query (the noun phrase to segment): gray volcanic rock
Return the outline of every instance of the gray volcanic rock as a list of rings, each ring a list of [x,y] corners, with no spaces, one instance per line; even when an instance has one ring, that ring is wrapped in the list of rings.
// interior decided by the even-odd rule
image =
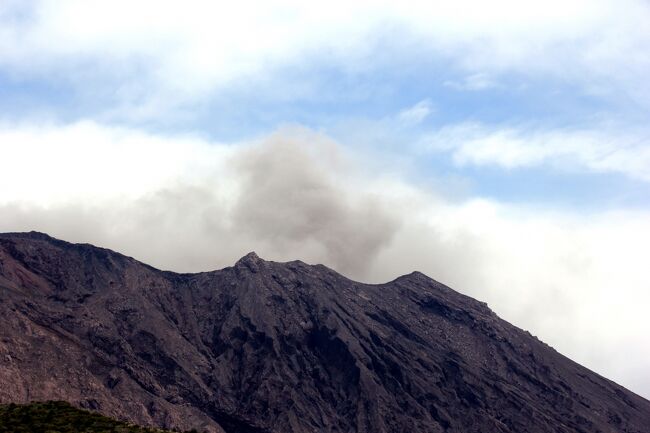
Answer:
[[[475,301],[417,272],[378,286],[354,282],[321,265],[311,266],[298,261],[285,263],[264,261],[251,252],[231,267],[218,271],[195,274],[166,273],[106,249],[63,242],[38,233],[0,235],[0,402],[60,399],[119,418],[166,427],[233,433],[349,432],[550,433],[650,433],[650,402],[562,356],[536,338],[498,318],[485,304]]]

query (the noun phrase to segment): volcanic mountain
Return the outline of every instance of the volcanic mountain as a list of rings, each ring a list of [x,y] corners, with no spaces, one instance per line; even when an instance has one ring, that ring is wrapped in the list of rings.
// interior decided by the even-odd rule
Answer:
[[[321,265],[308,265],[299,261],[284,263],[265,261],[251,252],[231,267],[212,272],[184,274],[161,271],[115,252],[85,244],[72,244],[35,232],[0,235],[0,403],[61,400],[125,420],[167,428],[233,433],[391,433],[414,432],[486,433],[646,433],[650,432],[650,402],[564,357],[528,333],[498,318],[485,304],[458,293],[417,271],[385,284],[370,285],[352,281]]]

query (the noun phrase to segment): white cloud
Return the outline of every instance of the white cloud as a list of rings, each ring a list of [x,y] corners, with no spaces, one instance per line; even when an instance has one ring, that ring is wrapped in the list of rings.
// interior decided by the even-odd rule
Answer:
[[[457,90],[470,91],[480,91],[499,87],[499,84],[487,74],[483,73],[476,73],[465,77],[461,81],[448,80],[443,83],[446,86]]]
[[[494,165],[510,169],[515,168],[548,165],[565,170],[619,173],[641,180],[650,181],[650,133],[606,129],[598,130],[554,129],[545,130],[513,127],[496,128],[474,123],[463,123],[445,127],[422,140],[422,146],[435,151],[451,152],[454,162],[459,165]]]
[[[224,145],[209,145],[199,138],[185,135],[170,137],[158,136],[135,130],[112,127],[108,128],[89,121],[63,126],[51,125],[18,127],[0,126],[0,146],[6,166],[0,175],[0,202],[19,201],[34,202],[44,205],[70,200],[91,200],[122,197],[129,198],[138,197],[178,178],[190,181],[203,178],[206,174],[218,171],[222,162],[232,150]]]
[[[398,121],[406,125],[416,125],[420,123],[426,119],[433,111],[433,106],[430,100],[426,99],[421,101],[417,103],[413,106],[403,110],[398,113],[397,117]]]
[[[488,84],[483,78],[504,72],[513,71],[526,74],[550,74],[576,83],[593,93],[624,93],[646,104],[650,102],[650,87],[644,78],[650,67],[650,29],[646,24],[650,19],[650,4],[641,0],[577,0],[544,2],[500,0],[487,3],[473,0],[456,1],[356,2],[337,1],[318,4],[291,1],[219,3],[197,0],[182,2],[137,1],[40,0],[28,3],[4,1],[0,7],[0,65],[20,77],[34,75],[51,79],[69,79],[73,84],[92,83],[95,76],[114,77],[116,94],[127,102],[200,100],[235,83],[269,82],[271,76],[288,67],[297,71],[302,64],[313,62],[330,65],[351,73],[382,67],[382,58],[404,58],[405,52],[415,56],[442,56],[467,72],[469,87],[481,88]],[[288,91],[297,84],[293,76],[289,83],[281,83]]]
[[[219,144],[195,137],[159,135],[87,122],[65,126],[5,125],[0,132],[0,149],[5,167],[0,173],[0,231],[40,230],[71,241],[89,242],[117,250],[159,267],[183,271],[201,271],[228,266],[251,249],[268,259],[282,260],[297,259],[328,264],[353,277],[380,282],[417,269],[491,305],[499,315],[532,332],[572,358],[646,396],[650,395],[649,354],[650,321],[644,319],[650,299],[645,252],[650,241],[650,213],[626,211],[578,214],[503,204],[478,198],[453,203],[398,176],[360,175],[362,165],[328,137],[303,129],[289,129],[245,143]]]

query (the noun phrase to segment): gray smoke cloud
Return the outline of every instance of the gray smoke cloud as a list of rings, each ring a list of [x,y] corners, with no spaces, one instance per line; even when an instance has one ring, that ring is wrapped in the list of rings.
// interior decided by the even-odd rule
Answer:
[[[324,262],[349,275],[367,278],[367,271],[379,252],[390,243],[398,228],[398,218],[373,194],[352,190],[342,180],[349,181],[350,173],[337,145],[315,134],[300,129],[274,134],[227,157],[223,169],[194,183],[187,183],[178,178],[133,200],[113,199],[86,202],[78,200],[44,206],[36,203],[6,203],[0,207],[0,229],[5,230],[41,230],[64,239],[108,246],[160,267],[180,271],[202,271],[230,265],[240,256],[251,250],[269,258],[280,260],[300,259],[316,262]],[[232,185],[230,194],[224,195],[218,184],[226,182]]]
[[[86,125],[68,130],[45,131],[12,146],[1,144],[8,168],[0,173],[0,231],[38,230],[72,242],[87,242],[122,252],[157,267],[181,272],[204,271],[232,265],[239,258],[253,249],[263,258],[282,261],[300,259],[309,263],[323,263],[355,279],[380,283],[417,269],[462,292],[487,302],[500,316],[533,333],[573,359],[646,396],[650,395],[650,376],[646,368],[650,360],[650,323],[644,319],[650,296],[646,275],[645,250],[650,241],[650,219],[646,213],[626,211],[585,215],[577,215],[503,204],[480,198],[452,201],[401,179],[360,173],[369,162],[360,161],[322,134],[298,128],[286,129],[254,142],[226,146],[189,138],[162,138]],[[54,141],[58,150],[34,169],[34,156],[50,152]]]
[[[397,220],[378,199],[367,194],[351,192],[337,181],[337,175],[344,179],[346,174],[337,162],[340,157],[332,143],[321,143],[317,154],[310,154],[302,143],[276,134],[263,146],[248,151],[243,154],[237,164],[243,177],[242,192],[234,211],[237,229],[250,234],[253,238],[274,246],[276,254],[284,256],[311,248],[325,261],[345,273],[363,276],[376,256],[392,239],[398,227]]]

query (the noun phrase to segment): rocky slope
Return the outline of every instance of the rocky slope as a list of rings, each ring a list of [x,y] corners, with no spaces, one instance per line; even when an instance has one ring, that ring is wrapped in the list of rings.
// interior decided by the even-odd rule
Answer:
[[[650,433],[650,402],[575,363],[527,333],[498,318],[485,304],[475,301],[417,272],[378,286],[354,282],[321,265],[311,266],[298,261],[285,263],[264,261],[251,252],[232,267],[212,272],[186,275],[160,271],[123,255],[89,245],[70,244],[38,233],[0,234],[0,402],[25,402],[35,400],[63,400],[119,418],[160,427],[234,433],[373,432],[523,433],[527,432]]]

